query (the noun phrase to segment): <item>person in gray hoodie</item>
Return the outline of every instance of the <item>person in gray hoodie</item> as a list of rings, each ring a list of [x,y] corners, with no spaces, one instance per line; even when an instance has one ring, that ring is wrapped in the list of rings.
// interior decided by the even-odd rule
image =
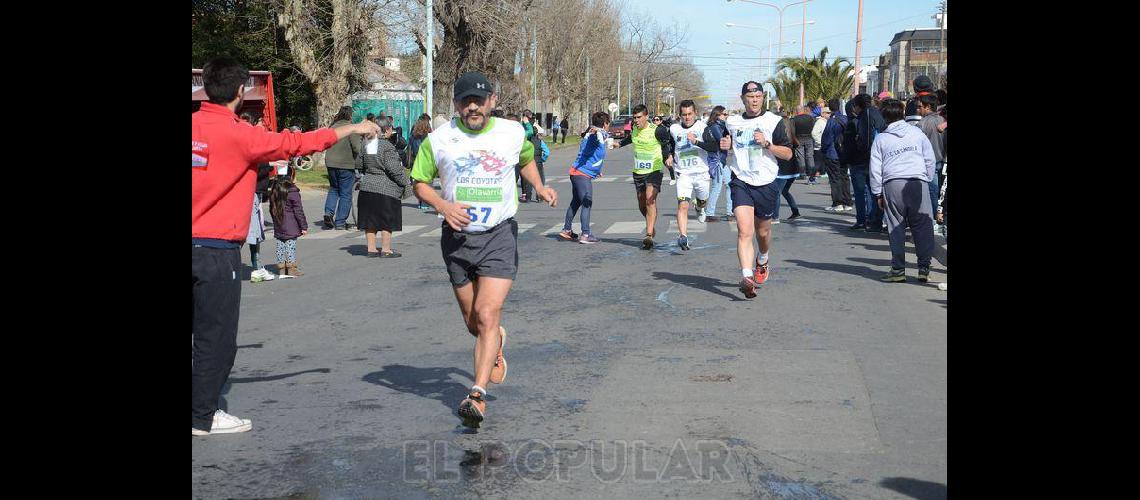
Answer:
[[[904,120],[905,105],[897,99],[886,99],[882,105],[882,116],[887,125],[885,130],[876,136],[872,145],[869,169],[870,177],[870,190],[878,206],[886,214],[891,254],[891,270],[881,280],[887,282],[905,282],[905,231],[909,227],[913,236],[918,260],[918,278],[922,283],[929,280],[931,258],[934,248],[932,209],[928,186],[935,173],[935,157],[932,145],[921,129],[907,124]]]

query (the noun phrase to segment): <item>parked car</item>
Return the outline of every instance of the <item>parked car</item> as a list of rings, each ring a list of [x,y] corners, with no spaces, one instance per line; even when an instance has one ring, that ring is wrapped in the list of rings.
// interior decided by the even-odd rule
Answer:
[[[630,134],[632,126],[632,115],[620,115],[611,120],[608,132],[612,138],[618,139],[622,139]]]

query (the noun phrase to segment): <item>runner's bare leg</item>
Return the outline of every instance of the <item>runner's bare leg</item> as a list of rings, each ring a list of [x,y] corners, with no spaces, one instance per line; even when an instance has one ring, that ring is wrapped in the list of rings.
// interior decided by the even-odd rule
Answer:
[[[487,277],[477,277],[479,284],[478,293],[474,294],[474,316],[478,334],[475,345],[474,362],[474,384],[486,388],[497,356],[501,341],[501,309],[513,283],[511,279]]]
[[[689,201],[685,200],[678,203],[677,220],[678,229],[681,235],[687,235],[687,218],[689,206]]]
[[[738,255],[741,269],[750,269],[754,267],[755,257],[753,250],[753,240],[755,233],[755,228],[756,220],[754,217],[754,210],[752,206],[742,205],[733,210],[737,221],[738,237],[737,245]]]
[[[647,227],[647,234],[655,235],[655,225],[657,217],[657,209],[656,200],[658,192],[652,184],[647,184],[645,192],[645,208]]]

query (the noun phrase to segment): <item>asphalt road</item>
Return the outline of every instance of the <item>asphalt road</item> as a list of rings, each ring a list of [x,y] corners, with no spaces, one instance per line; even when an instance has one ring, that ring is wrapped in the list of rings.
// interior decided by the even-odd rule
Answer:
[[[577,148],[563,148],[554,152],[546,170],[561,199],[557,209],[535,203],[520,205],[520,271],[504,309],[509,371],[505,384],[491,386],[487,420],[477,432],[460,427],[454,409],[471,383],[472,339],[464,328],[440,256],[436,216],[416,211],[414,198],[404,203],[405,232],[394,239],[402,259],[366,259],[362,232],[324,233],[318,228],[325,192],[313,189],[302,194],[314,232],[298,243],[301,278],[243,285],[238,358],[223,395],[223,408],[254,423],[251,433],[193,438],[192,467],[193,496],[203,498],[421,498],[447,496],[588,497],[939,498],[946,497],[946,292],[916,282],[913,248],[908,245],[908,284],[883,284],[876,280],[890,265],[886,236],[848,231],[854,215],[823,212],[830,203],[827,185],[792,187],[805,218],[775,226],[770,279],[750,301],[739,292],[734,227],[726,222],[691,224],[692,251],[682,252],[668,232],[676,211],[674,187],[664,186],[656,248],[640,250],[641,221],[629,176],[630,147],[611,152],[605,170],[613,180],[596,184],[592,226],[602,242],[591,246],[561,241],[548,231],[561,223],[571,194],[565,171]],[[945,267],[936,261],[932,281],[945,281]],[[262,260],[274,260],[271,235]]]

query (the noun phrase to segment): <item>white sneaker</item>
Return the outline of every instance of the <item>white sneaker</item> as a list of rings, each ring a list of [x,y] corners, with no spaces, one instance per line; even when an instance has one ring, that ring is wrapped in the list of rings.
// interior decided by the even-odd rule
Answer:
[[[843,206],[839,205],[837,206],[825,207],[824,210],[825,211],[831,212],[842,211],[842,207]]]
[[[942,291],[946,291],[947,289],[947,283],[945,282],[943,282],[938,284],[938,289]]]
[[[779,219],[772,219],[772,225],[776,225],[781,223]]]
[[[264,269],[260,269],[251,273],[251,282],[256,283],[264,281],[268,281],[272,280],[276,278],[276,276]]]
[[[209,432],[199,430],[192,428],[192,435],[197,436],[203,436],[213,434],[235,433],[246,432],[252,430],[252,422],[248,419],[242,419],[227,413],[219,409],[214,414],[211,428]]]
[[[675,179],[671,179],[669,182],[669,185],[672,186],[676,185],[676,181]]]
[[[707,222],[706,221],[706,216],[705,214],[702,210],[698,215],[698,222],[703,223]]]

